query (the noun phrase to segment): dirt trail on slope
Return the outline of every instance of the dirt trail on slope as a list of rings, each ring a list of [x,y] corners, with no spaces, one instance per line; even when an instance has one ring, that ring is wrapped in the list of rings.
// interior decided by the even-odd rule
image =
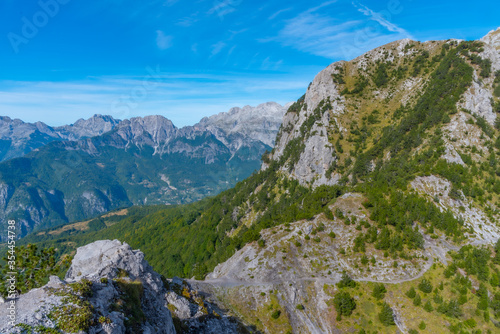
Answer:
[[[432,267],[435,258],[445,265],[449,264],[446,257],[449,250],[457,251],[461,248],[451,244],[442,238],[438,239],[433,239],[424,233],[424,247],[429,258],[423,267],[417,275],[411,277],[400,279],[383,280],[360,278],[353,279],[362,282],[372,282],[390,284],[397,284],[415,280],[420,278]],[[241,286],[271,286],[283,284],[289,284],[291,280],[285,280],[279,279],[262,281],[256,280],[243,280],[228,276],[223,276],[223,277],[201,281],[195,280],[188,280],[189,284],[202,285],[211,285],[215,287],[230,288]],[[307,282],[305,281],[315,282],[323,284],[334,284],[338,283],[338,279],[333,279],[313,277],[298,277],[293,280],[295,282]]]

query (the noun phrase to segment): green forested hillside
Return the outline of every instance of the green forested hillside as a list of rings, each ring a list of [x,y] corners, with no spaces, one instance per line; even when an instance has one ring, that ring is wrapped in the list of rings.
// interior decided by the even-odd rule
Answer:
[[[172,207],[155,207],[131,208],[125,219],[118,216],[108,218],[98,218],[89,222],[96,230],[81,231],[71,230],[53,236],[49,231],[35,233],[23,239],[22,244],[36,243],[43,247],[56,247],[60,255],[66,253],[80,246],[96,240],[105,239],[118,239],[142,250],[153,267],[161,273],[170,276],[190,277],[194,275],[202,277],[219,263],[230,257],[238,249],[247,243],[260,239],[259,230],[280,224],[310,218],[323,211],[326,205],[342,193],[343,189],[339,186],[330,187],[324,186],[312,191],[300,186],[297,181],[285,181],[280,190],[288,191],[289,195],[281,196],[278,202],[273,203],[275,197],[264,195],[272,192],[271,188],[276,185],[276,163],[273,167],[253,175],[246,180],[239,183],[233,188],[213,197],[191,204]],[[243,207],[257,201],[265,213],[257,219],[250,228],[238,226],[244,214],[234,208]],[[261,191],[249,197],[253,189],[265,182]],[[118,220],[108,227],[99,221]],[[234,231],[233,238],[227,235]]]

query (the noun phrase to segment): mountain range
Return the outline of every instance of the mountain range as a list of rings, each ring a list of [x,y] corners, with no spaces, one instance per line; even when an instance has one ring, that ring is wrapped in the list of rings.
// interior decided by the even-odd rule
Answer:
[[[208,195],[214,195],[248,176],[260,166],[261,155],[267,150],[271,150],[286,107],[270,102],[255,107],[233,108],[228,112],[205,118],[193,126],[178,128],[169,120],[161,116],[138,117],[120,121],[108,116],[97,115],[87,120],[80,120],[71,125],[53,128],[41,123],[29,124],[3,117],[0,129],[5,145],[2,154],[5,159],[11,158],[0,163],[0,218],[16,217],[22,224],[21,237],[34,229],[53,226],[98,215],[113,209],[133,205],[158,204],[176,204],[194,201]]]
[[[0,162],[14,158],[21,157],[28,153],[53,141],[58,141],[75,140],[97,136],[112,130],[112,129],[121,122],[110,116],[95,115],[87,120],[80,119],[73,124],[56,127],[51,127],[42,122],[30,123],[26,123],[18,119],[12,119],[6,116],[0,116]]]
[[[263,155],[260,170],[217,195],[197,202],[178,206],[131,207],[89,220],[30,234],[20,243],[32,243],[41,248],[53,247],[59,256],[74,254],[75,248],[102,239],[118,239],[143,252],[149,264],[161,275],[186,277],[190,286],[221,305],[256,333],[496,333],[500,325],[500,34],[500,28],[475,41],[451,40],[421,42],[405,39],[383,45],[352,60],[333,63],[318,74],[301,97],[287,109],[273,149]],[[180,327],[175,332],[190,332]],[[79,148],[91,150],[91,145]]]

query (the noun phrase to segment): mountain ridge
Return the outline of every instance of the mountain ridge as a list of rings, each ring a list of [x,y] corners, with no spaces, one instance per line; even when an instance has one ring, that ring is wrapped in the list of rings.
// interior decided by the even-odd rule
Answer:
[[[218,114],[205,117],[194,125],[178,128],[166,117],[159,115],[153,115],[141,117],[134,117],[124,120],[115,119],[110,115],[96,114],[87,119],[80,118],[72,124],[52,127],[42,122],[28,123],[16,118],[13,119],[7,116],[0,116],[0,141],[2,145],[0,149],[0,155],[1,161],[23,156],[33,150],[43,146],[53,141],[72,141],[99,136],[114,129],[122,123],[128,124],[137,123],[153,126],[154,122],[159,122],[168,127],[172,127],[179,130],[184,128],[207,129],[216,134],[222,130],[227,135],[235,133],[243,134],[256,140],[260,140],[268,146],[273,146],[274,140],[272,132],[277,130],[281,122],[274,121],[282,115],[289,104],[282,106],[275,102],[261,103],[255,107],[247,106],[242,108],[234,107],[227,112],[222,112]],[[263,134],[257,139],[257,128],[249,126],[252,120],[255,124],[255,119],[262,121],[262,125],[272,128],[271,133]],[[233,127],[228,127],[229,117],[235,123]],[[235,124],[246,124],[245,129]]]
[[[78,120],[70,131],[75,131],[86,124],[91,124],[91,131],[104,133],[99,135],[74,141],[68,140],[56,140],[34,150],[23,157],[8,160],[0,164],[0,217],[15,217],[22,222],[22,237],[37,227],[46,227],[94,216],[119,207],[149,204],[176,204],[198,200],[207,195],[214,195],[249,175],[260,166],[260,156],[272,147],[263,142],[269,142],[268,138],[277,132],[284,112],[283,107],[275,103],[269,103],[247,108],[245,117],[239,121],[245,124],[245,133],[233,128],[227,131],[214,123],[206,126],[198,125],[178,128],[169,120],[162,116],[136,117],[118,122],[106,116],[98,116],[86,121]],[[258,123],[249,124],[248,114],[262,113]],[[268,128],[262,133],[262,123],[270,124]],[[238,112],[230,116],[238,119]],[[13,121],[25,127],[23,123]]]
[[[73,124],[56,127],[52,127],[42,122],[30,123],[26,123],[19,119],[12,119],[7,116],[0,116],[0,140],[2,143],[2,148],[0,152],[1,161],[23,156],[33,150],[43,146],[53,141],[66,140],[77,140],[84,137],[91,137],[102,134],[112,129],[119,121],[114,119],[110,116],[95,115],[87,120],[80,119]]]

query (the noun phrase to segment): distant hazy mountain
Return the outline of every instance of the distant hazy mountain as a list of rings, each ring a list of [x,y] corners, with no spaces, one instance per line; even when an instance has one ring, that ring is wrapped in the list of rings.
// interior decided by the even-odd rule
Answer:
[[[134,204],[183,203],[200,199],[207,195],[214,195],[248,176],[260,166],[260,159],[265,150],[271,150],[286,108],[276,103],[267,103],[255,107],[233,108],[228,112],[205,118],[198,125],[176,128],[171,121],[161,116],[136,117],[128,120],[118,121],[109,116],[97,115],[88,120],[79,120],[74,125],[52,128],[42,123],[30,124],[4,117],[0,132],[9,143],[4,151],[11,156],[27,154],[22,157],[11,159],[0,163],[0,218],[12,217],[22,222],[23,228],[22,235],[38,227],[46,227],[86,218],[120,207]]]
[[[91,137],[100,135],[113,129],[120,121],[114,119],[110,116],[95,115],[91,118],[86,120],[81,119],[71,125],[67,125],[59,127],[51,127],[42,122],[30,123],[26,123],[18,119],[11,119],[10,117],[0,116],[0,161],[4,161],[10,159],[23,156],[28,153],[53,141],[70,140],[77,140],[86,137]]]
[[[277,131],[281,125],[282,117],[276,117],[276,115],[283,115],[283,110],[287,110],[291,103],[284,106],[284,108],[279,104],[272,102],[267,102],[256,107],[246,106],[243,108],[234,107],[229,112],[225,112],[209,117],[205,117],[195,126],[206,128],[217,136],[219,139],[224,141],[228,136],[234,135],[251,138],[260,141],[269,146],[274,146]],[[226,143],[231,146],[235,146],[236,142]],[[222,136],[218,134],[222,131]]]

